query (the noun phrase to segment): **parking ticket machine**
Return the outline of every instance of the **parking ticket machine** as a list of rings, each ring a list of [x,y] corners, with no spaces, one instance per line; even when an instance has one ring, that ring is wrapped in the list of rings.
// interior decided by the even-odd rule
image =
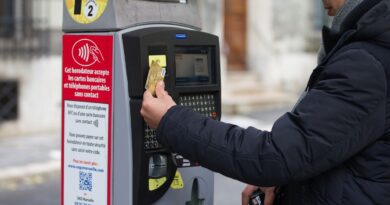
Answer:
[[[211,203],[212,173],[198,166],[197,162],[191,162],[179,155],[169,153],[157,142],[154,130],[148,128],[138,113],[141,107],[143,94],[150,61],[154,58],[159,59],[166,68],[165,84],[168,92],[179,105],[188,106],[210,118],[219,119],[220,114],[220,95],[218,51],[218,38],[212,35],[196,31],[173,28],[148,28],[123,34],[124,51],[127,68],[127,76],[129,80],[130,112],[138,114],[131,115],[133,142],[133,157],[134,203],[140,202],[140,204],[167,200],[166,204],[184,204],[191,199],[192,192],[196,191],[201,195],[196,196]],[[175,198],[175,203],[170,198]],[[165,198],[159,199],[166,194]]]
[[[111,0],[64,0],[63,70],[62,133],[62,185],[61,204],[66,205],[152,205],[213,205],[214,176],[212,172],[185,158],[178,153],[171,153],[157,141],[155,131],[147,126],[140,114],[142,99],[151,62],[157,62],[164,68],[166,89],[178,105],[190,107],[201,114],[219,121],[221,114],[220,70],[218,37],[200,31],[197,0],[181,1]]]

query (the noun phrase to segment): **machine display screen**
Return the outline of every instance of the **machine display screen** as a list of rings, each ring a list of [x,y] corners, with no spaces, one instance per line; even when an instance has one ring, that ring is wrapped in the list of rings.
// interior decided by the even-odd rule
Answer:
[[[198,48],[198,49],[193,48],[186,50],[188,52],[182,52],[185,50],[181,49],[175,54],[176,72],[176,85],[201,84],[210,84],[212,80],[211,77],[210,62],[210,55],[207,49]]]

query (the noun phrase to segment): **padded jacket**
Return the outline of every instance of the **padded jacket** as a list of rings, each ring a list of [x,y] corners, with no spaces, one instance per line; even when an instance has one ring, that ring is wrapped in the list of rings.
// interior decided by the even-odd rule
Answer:
[[[291,112],[286,113],[275,122],[270,132],[251,127],[244,129],[234,125],[216,121],[205,117],[186,107],[174,106],[164,115],[157,129],[158,140],[169,149],[191,160],[199,162],[202,166],[243,182],[260,186],[281,186],[276,204],[291,205],[390,205],[390,99],[389,95],[390,43],[390,0],[365,0],[349,14],[342,25],[341,30],[337,32],[325,27],[323,31],[324,46],[327,55],[311,75],[305,95]]]

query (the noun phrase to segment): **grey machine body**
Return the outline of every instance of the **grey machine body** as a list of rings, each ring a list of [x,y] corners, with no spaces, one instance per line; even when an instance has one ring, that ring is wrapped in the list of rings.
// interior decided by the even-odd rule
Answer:
[[[133,154],[131,119],[131,115],[140,113],[131,113],[129,92],[128,87],[129,81],[128,77],[128,72],[125,60],[125,55],[123,43],[123,34],[147,28],[170,28],[200,31],[201,27],[197,0],[190,0],[185,3],[179,3],[138,0],[109,0],[106,9],[100,18],[89,24],[79,24],[73,20],[66,9],[65,1],[64,0],[63,30],[65,34],[78,35],[111,35],[114,37],[113,70],[113,115],[112,128],[113,126],[112,149],[111,204],[116,205],[128,205],[133,204]],[[197,204],[208,205],[213,205],[214,183],[214,173],[202,167],[191,167],[189,168],[178,168],[183,179],[184,185],[184,189],[168,189],[160,199],[153,203],[155,205],[192,205],[191,200],[195,193],[200,198],[205,199]]]

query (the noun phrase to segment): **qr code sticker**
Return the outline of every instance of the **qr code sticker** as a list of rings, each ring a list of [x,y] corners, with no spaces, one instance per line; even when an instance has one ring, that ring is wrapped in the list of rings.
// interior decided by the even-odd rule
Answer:
[[[92,183],[92,173],[89,173],[80,171],[79,174],[79,189],[83,191],[92,191],[93,184]]]

